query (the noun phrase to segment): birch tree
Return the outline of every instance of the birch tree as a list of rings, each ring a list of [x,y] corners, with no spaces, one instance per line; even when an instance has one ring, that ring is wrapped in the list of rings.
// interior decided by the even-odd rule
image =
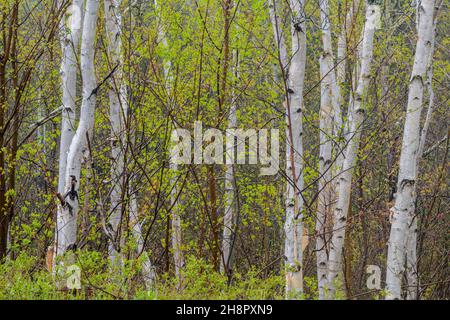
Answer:
[[[318,205],[316,217],[316,252],[319,299],[324,299],[327,282],[327,269],[328,259],[327,252],[326,225],[330,218],[330,212],[332,197],[332,172],[330,167],[332,163],[332,143],[334,115],[339,112],[337,103],[336,90],[332,87],[337,87],[335,77],[333,53],[331,40],[331,36],[328,0],[320,0],[320,10],[322,35],[323,51],[320,60],[321,93],[320,104],[320,147],[319,162]]]
[[[343,101],[342,89],[345,85],[346,65],[348,53],[348,36],[354,17],[354,11],[359,5],[359,0],[351,1],[346,11],[345,18],[337,40],[337,62],[334,61],[329,14],[329,5],[328,0],[319,0],[323,51],[320,61],[321,95],[320,122],[319,179],[318,188],[319,192],[316,219],[316,256],[319,299],[326,299],[327,283],[329,242],[331,237],[330,232],[327,228],[331,221],[331,212],[333,212],[338,194],[340,179],[336,178],[341,172],[345,156],[344,151],[346,147],[345,139],[340,139],[346,136],[347,121],[343,123],[341,106]]]
[[[137,245],[137,253],[142,256],[142,272],[147,289],[153,288],[155,277],[155,272],[149,256],[145,249],[144,239],[142,233],[142,223],[139,218],[138,209],[138,204],[135,191],[131,192],[128,206],[125,205],[124,194],[130,193],[125,163],[128,144],[128,136],[131,131],[129,125],[127,125],[129,109],[127,97],[127,89],[123,77],[123,60],[121,34],[122,25],[121,4],[121,0],[105,0],[105,21],[108,46],[109,63],[112,74],[110,81],[109,95],[110,109],[111,133],[112,137],[111,154],[114,162],[111,168],[111,179],[112,183],[109,225],[111,226],[109,230],[109,251],[110,259],[114,264],[121,265],[122,259],[120,251],[124,241],[124,225],[121,226],[123,215],[128,209],[130,226]]]
[[[232,253],[236,220],[236,205],[235,192],[236,194],[235,185],[235,176],[234,171],[236,167],[232,164],[226,164],[225,181],[225,205],[223,223],[223,234],[222,247],[223,257],[221,265],[221,273],[228,273],[231,268]],[[233,86],[232,91],[232,100],[228,117],[228,130],[234,130],[237,126],[237,119],[236,112],[238,108],[236,89]],[[233,53],[233,75],[236,80],[239,78],[239,60],[238,51],[236,48]],[[234,144],[232,149],[225,152],[234,152]]]
[[[377,6],[373,5],[367,5],[366,10],[366,19],[363,32],[359,78],[356,87],[356,91],[353,97],[349,98],[352,112],[352,116],[349,120],[349,138],[347,147],[345,153],[345,159],[343,163],[342,171],[339,177],[339,186],[337,203],[333,215],[333,233],[330,245],[328,278],[329,296],[331,298],[335,297],[336,287],[342,282],[339,278],[342,268],[342,256],[345,234],[347,216],[350,204],[350,199],[353,167],[357,157],[362,126],[366,111],[364,101],[370,79],[370,70],[373,54],[373,42],[377,16],[376,14]]]
[[[435,41],[437,18],[438,13],[443,1],[437,1],[435,4],[433,30],[432,35],[431,48],[427,63],[427,76],[426,85],[429,97],[428,107],[424,124],[420,136],[419,149],[417,153],[417,176],[420,171],[420,162],[422,159],[428,131],[431,121],[433,113],[435,107],[434,102],[434,93],[432,81],[433,81],[433,57],[435,45]],[[406,254],[407,282],[408,285],[407,290],[407,300],[416,300],[418,296],[418,290],[419,284],[418,279],[417,248],[417,230],[418,218],[414,217],[412,222],[408,230]],[[418,19],[419,17],[419,10],[417,10]],[[417,188],[417,184],[415,184],[415,188]],[[416,198],[413,202],[416,203]],[[418,23],[417,25],[417,32],[418,30]]]
[[[74,134],[75,124],[75,106],[77,94],[76,89],[77,72],[78,60],[77,56],[82,29],[82,14],[84,1],[80,0],[74,0],[69,12],[70,16],[69,23],[71,24],[66,27],[66,21],[62,20],[61,23],[62,34],[61,45],[62,51],[61,74],[62,101],[63,107],[61,121],[60,156],[59,157],[59,170],[58,191],[61,195],[64,191],[65,175],[68,150]]]
[[[112,188],[110,196],[111,201],[109,218],[110,232],[109,254],[112,262],[120,265],[120,248],[123,241],[120,230],[121,228],[122,215],[124,211],[123,204],[123,196],[126,192],[125,187],[125,178],[124,153],[127,144],[125,132],[126,132],[126,118],[128,111],[128,107],[126,93],[126,86],[122,80],[123,58],[121,52],[122,43],[121,40],[121,27],[120,0],[104,0],[106,35],[108,43],[108,52],[110,69],[114,71],[110,79],[110,85],[109,92],[111,132],[112,137],[111,148],[111,155],[114,162],[111,168],[111,176]]]
[[[225,204],[223,220],[222,255],[220,266],[220,271],[231,277],[232,263],[232,253],[234,245],[236,222],[236,210],[235,167],[233,163],[227,163],[226,166],[224,187],[225,195]],[[231,101],[228,113],[228,121],[227,136],[232,137],[233,142],[229,147],[227,144],[226,155],[229,159],[234,159],[234,150],[235,146],[233,133],[237,126],[237,120],[238,98],[236,86],[239,78],[239,50],[236,48],[232,50],[231,65],[232,76],[231,97]],[[230,0],[222,4],[224,19],[224,37],[223,41],[224,49],[223,58],[224,62],[222,70],[222,97],[220,100],[220,104],[226,103],[226,96],[227,74],[230,45],[231,11],[233,3]],[[236,17],[238,13],[237,7],[234,16]]]
[[[80,114],[80,120],[75,134],[71,142],[67,159],[64,194],[63,199],[63,207],[57,218],[57,255],[62,255],[68,250],[76,248],[77,224],[77,219],[79,207],[79,199],[78,192],[80,184],[80,178],[81,164],[83,157],[88,157],[88,138],[91,140],[94,123],[94,118],[96,98],[96,83],[94,67],[94,46],[99,4],[99,0],[87,0],[84,20],[83,25],[83,32],[81,44],[81,65],[83,84],[82,102]]]
[[[416,186],[420,145],[420,119],[423,106],[424,90],[427,79],[427,71],[430,66],[433,52],[434,32],[433,22],[435,0],[423,0],[417,5],[418,23],[418,35],[413,67],[410,80],[406,116],[404,128],[395,202],[392,212],[392,220],[391,231],[388,246],[388,253],[386,275],[386,286],[387,294],[386,299],[402,299],[402,278],[405,271],[405,260],[407,249],[410,256],[408,260],[408,268],[412,269],[411,261],[415,261],[415,250],[417,222],[414,222],[416,191]],[[415,277],[408,276],[412,286],[416,288]],[[409,297],[416,295],[410,290]],[[410,244],[407,248],[408,239]]]
[[[62,50],[61,73],[62,104],[63,108],[61,116],[61,131],[60,138],[59,161],[58,192],[61,196],[64,194],[66,172],[67,168],[67,159],[71,142],[75,133],[76,107],[77,90],[76,89],[78,62],[78,55],[79,43],[82,31],[82,17],[84,5],[84,0],[74,0],[72,5],[69,9],[70,18],[68,22],[62,20],[60,24],[62,31],[61,46]],[[57,217],[62,218],[63,206],[58,204],[57,211]],[[58,235],[62,235],[57,229],[56,236],[56,242],[58,242]]]
[[[287,178],[286,201],[285,242],[286,276],[286,290],[287,296],[297,296],[303,292],[302,247],[303,228],[302,217],[303,200],[300,193],[303,185],[302,164],[303,160],[302,129],[303,90],[306,61],[306,20],[304,10],[304,1],[291,0],[290,7],[292,18],[291,26],[292,56],[287,66],[287,52],[284,42],[284,37],[281,27],[280,20],[277,14],[277,2],[273,1],[269,7],[271,22],[274,30],[275,40],[278,48],[280,64],[285,83],[287,124],[286,137],[286,174]],[[286,66],[289,74],[284,74]]]

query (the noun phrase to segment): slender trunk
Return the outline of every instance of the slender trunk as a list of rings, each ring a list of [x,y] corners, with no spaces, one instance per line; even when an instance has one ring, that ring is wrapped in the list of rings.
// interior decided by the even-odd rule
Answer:
[[[349,139],[345,154],[345,159],[343,163],[342,172],[339,177],[339,186],[337,203],[335,208],[333,217],[334,223],[332,239],[330,245],[329,266],[328,275],[329,297],[334,298],[336,291],[336,286],[342,284],[342,280],[337,276],[342,275],[342,254],[344,242],[347,216],[350,204],[350,198],[353,167],[355,163],[358,152],[362,126],[365,114],[365,105],[363,101],[366,94],[370,78],[370,68],[373,55],[373,42],[375,30],[376,17],[375,12],[375,6],[369,4],[366,9],[366,18],[362,42],[361,59],[361,64],[359,77],[354,98],[350,98],[350,104],[352,104],[352,114],[351,121],[349,125]]]
[[[411,222],[407,231],[406,242],[406,267],[407,289],[407,300],[416,300],[418,296],[418,289],[419,281],[418,283],[417,256],[417,247],[418,217],[414,216]]]
[[[418,276],[417,253],[417,243],[418,221],[418,217],[413,217],[413,220],[408,229],[408,233],[406,243],[406,268],[407,290],[407,300],[416,300],[418,296]],[[429,97],[428,109],[423,127],[421,133],[419,147],[417,154],[417,175],[418,177],[420,163],[423,153],[427,135],[432,116],[434,109],[434,91],[432,85],[433,70],[432,63],[434,51],[436,27],[437,18],[435,16],[434,21],[431,45],[431,49],[427,69],[427,76],[426,85],[428,89]],[[417,23],[416,25],[418,33],[419,19],[420,15],[417,11]],[[416,184],[414,188],[418,188]],[[414,203],[417,201],[414,198]]]
[[[408,96],[408,102],[403,136],[397,185],[397,192],[394,206],[391,210],[393,214],[392,219],[391,231],[388,246],[388,254],[386,276],[386,286],[387,294],[386,299],[402,299],[402,280],[405,269],[405,258],[408,250],[411,258],[408,264],[408,269],[412,269],[411,262],[416,260],[415,253],[417,225],[415,217],[416,184],[418,167],[418,152],[420,148],[420,121],[423,104],[424,88],[427,77],[427,70],[429,66],[433,48],[434,32],[433,21],[435,0],[422,0],[417,7],[418,15],[418,37],[413,68],[410,80]],[[407,242],[411,242],[408,249]],[[410,293],[410,297],[415,294]]]
[[[220,267],[220,271],[230,277],[231,275],[232,264],[231,257],[233,246],[236,215],[235,208],[235,177],[234,172],[235,168],[233,164],[227,164],[225,175],[225,205],[223,221],[222,256]],[[230,31],[230,13],[232,1],[227,1],[223,7],[224,17],[224,62],[222,76],[222,95],[221,104],[226,103],[226,80],[229,56],[230,39],[229,35]],[[237,100],[236,90],[233,85],[231,92],[231,103],[228,116],[228,129],[231,130],[236,129],[237,123],[237,118],[236,114],[237,106]],[[233,65],[232,67],[234,83],[236,84],[238,79],[238,70],[239,66],[237,49],[232,52]],[[227,152],[234,152],[234,148],[231,150],[227,150]]]
[[[123,60],[123,56],[121,52],[122,43],[121,38],[121,17],[120,8],[121,0],[104,0],[106,34],[107,36],[109,61],[110,69],[116,68],[114,73],[110,79],[109,99],[110,105],[111,139],[111,154],[113,161],[111,168],[111,174],[112,188],[110,197],[111,201],[109,220],[111,231],[109,247],[109,256],[111,261],[118,266],[121,262],[120,251],[122,239],[121,224],[124,209],[123,202],[123,196],[126,191],[125,183],[126,179],[124,152],[127,144],[126,137],[126,116],[128,112],[128,107],[126,93],[126,87],[122,80]]]
[[[234,172],[235,168],[233,164],[227,164],[225,175],[225,206],[223,222],[223,236],[222,247],[223,257],[221,265],[221,272],[229,275],[232,267],[232,252],[235,235],[236,212],[235,185],[235,177]],[[238,107],[236,89],[232,87],[232,101],[228,117],[228,129],[231,130],[236,129],[237,125],[237,119],[236,112]],[[235,80],[237,80],[239,76],[239,62],[238,51],[233,52],[234,64],[233,71]],[[231,150],[227,150],[227,152],[234,152],[234,148]]]
[[[287,116],[286,145],[286,174],[287,178],[286,197],[286,217],[284,229],[285,233],[285,248],[284,252],[286,261],[286,297],[297,297],[303,293],[302,246],[303,227],[302,222],[302,209],[303,203],[300,192],[303,186],[302,165],[303,150],[302,141],[302,122],[303,92],[306,58],[306,27],[304,11],[304,1],[290,0],[290,7],[292,14],[291,34],[292,40],[292,56],[290,61],[288,75],[286,71],[288,64],[287,51],[281,26],[277,11],[278,4],[276,0],[270,0],[269,7],[270,18],[278,51],[278,57],[285,88],[286,99],[285,103]]]
[[[326,298],[327,274],[328,254],[326,236],[326,226],[330,216],[332,177],[330,167],[332,160],[332,146],[333,122],[335,110],[338,109],[337,102],[338,98],[333,93],[333,87],[337,87],[335,80],[334,61],[331,41],[331,37],[328,0],[320,0],[323,52],[320,61],[321,92],[320,109],[320,138],[319,163],[318,204],[316,218],[316,249],[317,271],[319,298],[321,300]]]
[[[111,205],[109,221],[111,228],[111,238],[115,241],[110,241],[109,246],[109,251],[110,259],[114,264],[121,265],[121,260],[120,249],[123,242],[121,224],[123,215],[125,211],[124,200],[124,194],[128,191],[126,165],[126,150],[128,143],[129,126],[127,126],[128,112],[127,89],[123,79],[123,67],[124,63],[121,49],[122,45],[121,37],[122,19],[120,10],[121,0],[105,0],[105,20],[108,44],[108,51],[110,68],[116,70],[111,78],[109,93],[112,143],[111,150],[113,162],[111,170],[112,191],[111,192]],[[145,249],[144,239],[142,233],[142,223],[139,219],[138,212],[138,205],[135,193],[133,191],[130,196],[129,211],[129,221],[133,236],[137,244],[137,252],[142,255],[142,273],[147,289],[154,288],[154,283],[156,275],[149,256]]]
[[[335,78],[336,84],[332,81],[332,103],[334,111],[333,126],[333,134],[337,142],[333,146],[332,153],[336,159],[331,168],[332,174],[332,184],[330,212],[334,212],[339,199],[340,181],[340,175],[342,174],[348,141],[351,139],[350,125],[352,121],[353,107],[353,92],[356,91],[356,85],[359,75],[360,68],[359,63],[361,60],[362,35],[354,50],[354,54],[356,58],[356,62],[353,68],[353,80],[351,83],[351,91],[348,95],[349,99],[346,112],[346,119],[344,122],[344,115],[342,107],[346,98],[344,92],[346,84],[347,63],[350,55],[349,48],[350,37],[355,29],[355,13],[357,13],[360,5],[360,0],[353,0],[345,10],[347,10],[344,20],[342,29],[338,36],[337,51],[337,59],[336,74]],[[325,228],[328,235],[327,239],[327,248],[330,252],[330,243],[333,236],[333,228],[334,222],[331,218],[328,224]],[[344,280],[343,268],[342,263],[338,272]],[[326,292],[329,299],[333,297]],[[343,285],[341,290],[346,291]],[[328,267],[327,265],[327,278],[328,276]],[[334,76],[332,72],[331,76]]]
[[[303,201],[300,191],[303,187],[303,146],[302,137],[303,91],[306,61],[306,27],[304,9],[304,1],[300,1],[292,0],[290,3],[292,14],[291,34],[292,38],[292,56],[290,61],[288,78],[287,125],[287,144],[286,148],[287,156],[287,166],[286,171],[288,179],[287,184],[286,200],[285,243],[285,251],[287,271],[286,278],[286,290],[288,294],[293,294],[297,296],[303,292],[303,278],[302,249],[303,225],[302,221],[303,217],[302,213]]]
[[[61,77],[62,101],[63,107],[61,119],[61,126],[59,160],[58,192],[63,195],[64,189],[67,160],[70,144],[74,135],[75,129],[75,109],[77,94],[76,86],[78,65],[77,55],[82,31],[82,14],[84,0],[73,0],[70,21],[70,26],[67,27],[63,18],[61,22],[61,28],[64,33],[61,40],[62,53],[61,72]]]
[[[76,85],[77,79],[78,61],[77,57],[82,30],[82,21],[84,0],[73,0],[70,12],[70,25],[66,26],[66,22],[63,18],[60,26],[64,33],[61,37],[62,58],[61,65],[61,76],[62,104],[63,108],[61,116],[61,125],[59,159],[58,188],[58,193],[63,196],[65,187],[67,164],[67,159],[71,142],[75,133],[76,109],[76,102],[77,94]],[[58,238],[62,233],[57,229],[62,225],[57,223],[62,221],[63,207],[61,203],[58,203],[57,210],[57,219],[55,237],[56,245],[60,242]],[[56,250],[53,250],[54,254],[58,253],[58,249],[56,246]],[[57,260],[53,258],[53,264]]]
[[[86,3],[86,10],[83,25],[83,31],[81,47],[81,65],[83,84],[83,96],[80,114],[80,121],[69,148],[65,178],[64,199],[64,204],[62,210],[58,213],[57,222],[57,255],[62,255],[68,250],[76,248],[77,225],[77,218],[79,207],[79,200],[78,192],[80,184],[81,159],[88,154],[88,136],[91,140],[94,123],[94,118],[96,98],[96,83],[94,69],[94,45],[97,21],[99,2],[98,0],[88,0]]]

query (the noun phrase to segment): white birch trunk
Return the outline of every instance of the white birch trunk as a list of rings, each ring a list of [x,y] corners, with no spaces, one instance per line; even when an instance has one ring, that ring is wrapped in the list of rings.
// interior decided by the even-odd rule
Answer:
[[[289,1],[292,14],[291,36],[292,40],[292,56],[290,62],[288,75],[285,72],[288,65],[287,51],[279,18],[277,14],[277,1],[269,0],[269,10],[270,18],[278,51],[279,60],[287,86],[286,91],[287,96],[286,107],[287,122],[286,139],[286,174],[287,178],[286,199],[285,239],[286,279],[286,297],[298,297],[303,291],[302,248],[302,239],[303,233],[301,212],[303,203],[300,191],[303,185],[302,166],[303,149],[302,142],[302,124],[303,90],[306,60],[306,42],[304,6],[304,1],[294,0]]]
[[[339,109],[336,93],[337,87],[335,80],[334,62],[332,50],[328,0],[320,0],[323,52],[320,61],[321,92],[320,117],[320,139],[319,162],[318,204],[316,216],[316,224],[315,228],[316,234],[316,257],[319,298],[321,300],[326,298],[328,255],[326,233],[326,225],[330,218],[330,212],[332,197],[332,173],[330,167],[332,160],[332,146],[333,122],[336,109]],[[333,87],[335,87],[334,91],[333,95]]]
[[[116,264],[120,264],[120,255],[121,233],[120,223],[122,219],[123,207],[123,199],[125,184],[124,150],[126,145],[126,128],[125,124],[128,107],[126,93],[126,87],[122,80],[123,60],[121,49],[122,45],[121,40],[121,17],[120,8],[121,0],[104,0],[106,34],[108,46],[108,52],[110,69],[116,68],[110,79],[110,87],[109,91],[111,132],[112,138],[111,153],[113,161],[111,169],[111,174],[112,188],[110,197],[111,204],[109,220],[111,236],[115,243],[109,242],[109,255],[112,262]]]
[[[175,275],[178,280],[179,288],[181,288],[183,282],[183,278],[181,270],[184,266],[184,257],[182,245],[182,230],[180,212],[179,204],[177,199],[179,191],[177,179],[179,174],[178,165],[174,163],[170,163],[170,167],[172,175],[171,183],[173,184],[171,195],[172,208],[171,213],[172,221],[171,219],[172,238],[171,236],[172,244],[172,248],[174,260]],[[167,67],[170,63],[165,64],[165,74],[168,75],[168,67]],[[168,76],[166,76],[167,81],[169,81]]]
[[[77,217],[79,208],[78,189],[79,191],[81,165],[82,157],[87,154],[87,135],[93,131],[96,96],[95,88],[96,84],[94,66],[94,44],[99,4],[99,0],[88,0],[83,25],[83,31],[81,49],[81,65],[83,84],[83,97],[80,115],[80,121],[78,127],[70,145],[67,161],[67,165],[65,179],[64,197],[65,203],[57,222],[58,229],[57,242],[57,254],[61,255],[69,249],[76,247],[77,224]]]
[[[127,129],[126,122],[128,111],[127,90],[123,80],[123,55],[121,51],[122,44],[121,39],[122,18],[120,10],[121,0],[105,0],[105,20],[108,45],[108,49],[110,69],[117,68],[111,78],[109,93],[112,142],[112,157],[114,162],[112,166],[111,173],[112,188],[111,193],[111,213],[109,219],[112,233],[110,236],[115,239],[115,243],[109,243],[109,250],[110,260],[114,263],[120,265],[122,257],[117,250],[123,242],[121,241],[122,231],[119,227],[122,220],[122,214],[124,211],[123,198],[122,196],[128,189],[125,183],[125,156],[124,152],[127,142]],[[144,247],[145,246],[141,225],[143,223],[139,221],[137,200],[135,194],[130,195],[129,214],[129,220],[133,236],[137,244],[137,252],[143,256],[142,268],[142,272],[147,289],[154,289],[154,282],[156,275],[149,256]]]
[[[62,32],[61,46],[62,50],[61,73],[62,105],[60,142],[59,159],[58,193],[64,195],[65,177],[67,166],[67,158],[71,142],[75,132],[75,108],[77,93],[76,86],[78,61],[77,56],[82,29],[82,22],[83,0],[74,0],[71,9],[70,25],[66,26],[66,22],[63,18],[60,25]],[[62,214],[63,209],[61,204],[58,204],[57,211],[57,221],[62,221]],[[58,228],[65,228],[57,222],[55,237],[55,243],[58,243],[58,238],[61,234]],[[59,251],[55,249],[55,254]]]
[[[348,101],[347,118],[345,122],[343,118],[342,105],[344,105],[345,96],[342,92],[346,79],[346,67],[349,53],[347,48],[348,38],[350,28],[353,24],[354,18],[354,13],[360,4],[360,0],[353,0],[349,5],[347,13],[345,17],[341,32],[339,34],[337,44],[337,64],[335,70],[336,74],[335,78],[336,84],[332,83],[332,105],[334,109],[333,128],[333,133],[334,139],[339,139],[333,145],[332,153],[335,159],[331,169],[332,173],[332,184],[330,213],[334,211],[339,196],[340,176],[342,170],[345,157],[345,151],[347,146],[348,132],[348,127],[351,120],[351,111],[353,103],[352,100]],[[325,227],[328,235],[327,240],[328,247],[331,240],[333,231],[329,227],[334,223],[330,218],[330,223]],[[354,70],[355,80],[358,67],[355,66]],[[350,94],[348,99],[352,99],[352,94]],[[357,57],[359,45],[356,49]]]
[[[234,238],[234,234],[236,219],[235,186],[234,164],[227,164],[225,175],[225,206],[223,222],[223,233],[222,246],[223,258],[221,262],[221,273],[228,273],[231,268],[231,257]],[[236,111],[238,106],[237,103],[237,97],[235,88],[233,86],[232,91],[232,102],[228,117],[228,129],[231,130],[236,129],[237,125],[237,120]],[[236,80],[239,78],[239,60],[237,49],[233,53],[233,60],[235,61],[233,73]],[[234,152],[234,148],[231,150],[226,150],[226,152]]]
[[[63,106],[61,122],[61,134],[60,143],[58,193],[62,194],[64,190],[67,157],[71,141],[74,135],[75,125],[75,110],[76,96],[77,65],[78,67],[77,53],[82,30],[82,20],[83,0],[73,0],[70,21],[70,26],[66,27],[66,22],[63,18],[60,25],[63,33],[61,42],[62,52],[61,72],[62,86],[62,102]]]
[[[303,91],[306,62],[306,27],[304,9],[304,0],[291,0],[290,5],[292,16],[291,34],[292,40],[292,55],[289,66],[288,83],[287,124],[288,122],[287,134],[286,159],[287,161],[286,172],[288,179],[287,183],[286,202],[285,241],[285,253],[287,270],[286,277],[286,289],[288,296],[292,294],[297,298],[303,291],[303,280],[302,247],[303,228],[302,219],[303,200],[299,191],[303,188],[303,162],[302,125]]]
[[[368,5],[366,9],[366,18],[362,42],[361,59],[361,63],[360,72],[354,99],[350,99],[353,111],[349,126],[349,141],[345,153],[345,158],[343,165],[342,172],[339,177],[339,186],[337,203],[334,212],[334,223],[332,239],[330,244],[329,265],[328,275],[329,297],[334,299],[336,291],[336,285],[342,283],[342,279],[338,279],[342,269],[342,254],[344,242],[347,216],[350,203],[350,199],[353,167],[355,163],[359,146],[361,132],[361,128],[365,114],[365,109],[363,101],[366,94],[370,78],[370,68],[373,55],[373,43],[375,28],[376,18],[374,6]]]
[[[418,228],[417,223],[418,223],[416,216],[409,227],[406,247],[406,257],[407,279],[408,286],[407,289],[407,300],[416,300],[418,296],[418,288],[419,284],[418,279],[417,250],[417,232]],[[419,167],[422,157],[429,127],[434,109],[434,91],[432,85],[433,72],[432,61],[434,50],[436,28],[437,16],[434,19],[434,30],[432,36],[432,44],[431,52],[429,57],[427,75],[427,83],[429,98],[428,108],[423,128],[421,132],[419,148],[417,155],[417,174],[419,174]]]
[[[424,88],[427,77],[427,71],[431,58],[434,38],[433,33],[434,0],[422,0],[417,7],[418,13],[418,37],[412,73],[410,80],[407,109],[403,137],[395,204],[391,210],[393,214],[392,219],[391,231],[388,246],[388,252],[386,276],[386,286],[387,294],[386,299],[402,299],[402,278],[405,271],[405,259],[408,248],[411,259],[408,267],[412,268],[410,262],[416,260],[415,254],[416,234],[417,224],[414,220],[418,163],[417,155],[420,148],[420,121],[423,104]],[[408,238],[410,243],[407,249]]]
[[[334,209],[338,195],[340,178],[336,178],[342,171],[343,162],[345,157],[344,151],[346,146],[345,140],[329,141],[331,137],[338,139],[345,136],[345,129],[348,125],[343,126],[342,112],[341,108],[344,98],[341,91],[345,83],[346,65],[348,52],[347,47],[348,32],[353,21],[354,11],[359,5],[359,0],[353,0],[347,10],[341,32],[339,34],[337,44],[337,63],[334,65],[329,15],[329,7],[328,0],[320,0],[319,5],[321,14],[323,53],[320,63],[321,77],[321,121],[320,128],[321,132],[320,142],[319,173],[322,177],[319,182],[319,189],[320,193],[316,219],[316,235],[317,271],[319,299],[325,299],[327,295],[328,252],[331,235],[328,226],[332,221],[331,217],[327,217]],[[333,155],[337,158],[333,163],[332,159]],[[331,168],[326,164],[331,161]],[[329,149],[331,144],[331,156]],[[330,124],[332,129],[330,133]]]

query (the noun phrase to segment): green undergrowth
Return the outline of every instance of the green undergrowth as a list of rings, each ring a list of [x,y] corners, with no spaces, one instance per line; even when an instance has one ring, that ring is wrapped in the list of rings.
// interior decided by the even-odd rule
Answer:
[[[22,253],[13,259],[8,259],[0,264],[0,299],[73,299],[77,300],[134,299],[237,299],[284,299],[284,275],[267,275],[263,277],[260,271],[253,269],[245,274],[235,273],[230,281],[227,276],[216,271],[212,265],[200,259],[190,256],[186,257],[186,264],[182,271],[182,285],[172,273],[158,274],[156,281],[151,288],[147,288],[143,279],[139,259],[125,260],[122,266],[118,267],[111,266],[109,259],[96,252],[78,251],[73,259],[73,264],[79,268],[81,289],[67,289],[67,281],[73,276],[60,270],[54,273],[47,270],[43,257],[30,256]]]

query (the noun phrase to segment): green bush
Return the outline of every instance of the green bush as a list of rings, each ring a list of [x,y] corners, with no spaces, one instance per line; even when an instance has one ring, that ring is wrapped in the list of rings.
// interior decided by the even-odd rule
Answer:
[[[149,299],[284,299],[284,275],[274,275],[262,278],[257,270],[253,269],[245,274],[236,273],[230,281],[226,276],[214,270],[214,266],[192,256],[187,257],[185,267],[182,272],[183,282],[181,287],[174,276],[166,273],[158,275],[154,288],[150,290],[145,287],[140,271],[140,264],[138,260],[125,260],[121,266],[112,266],[108,258],[103,256],[97,252],[83,251],[77,251],[71,261],[81,270],[81,290],[69,290],[64,284],[68,275],[62,271],[60,266],[54,274],[45,269],[43,260],[23,253],[13,260],[7,260],[0,265],[0,299]]]

